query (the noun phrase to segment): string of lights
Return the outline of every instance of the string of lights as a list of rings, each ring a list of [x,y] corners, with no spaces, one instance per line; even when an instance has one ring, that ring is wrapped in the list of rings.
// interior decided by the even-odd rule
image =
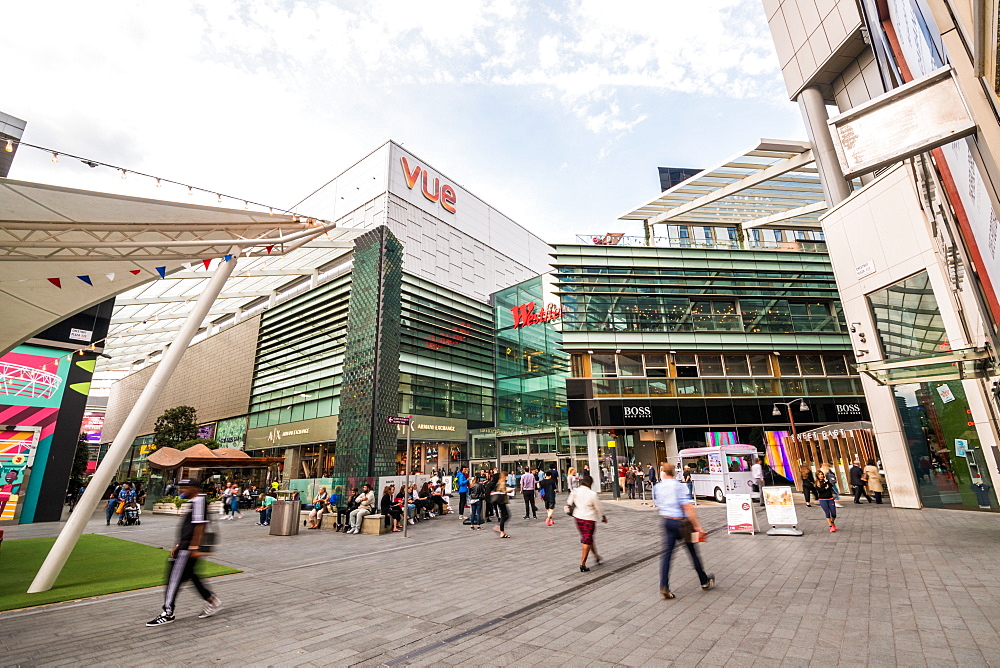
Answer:
[[[217,203],[222,204],[224,200],[230,200],[237,203],[242,202],[244,210],[249,210],[252,205],[271,214],[279,213],[305,219],[317,220],[294,211],[261,203],[248,199],[184,183],[174,180],[103,162],[11,138],[0,139],[4,144],[4,151],[10,153],[14,151],[16,147],[27,147],[51,154],[53,163],[58,163],[60,157],[75,159],[91,168],[104,167],[120,173],[123,180],[130,174],[154,180],[156,187],[160,187],[164,184],[174,185],[187,189],[189,196],[193,196],[194,192],[203,193],[216,196]]]

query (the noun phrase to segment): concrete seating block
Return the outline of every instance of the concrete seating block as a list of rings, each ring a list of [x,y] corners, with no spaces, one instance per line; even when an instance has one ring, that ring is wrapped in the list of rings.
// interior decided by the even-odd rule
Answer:
[[[361,534],[366,534],[379,535],[391,532],[391,529],[385,526],[384,516],[380,514],[371,514],[364,517],[362,524]]]
[[[336,513],[325,513],[322,518],[321,525],[321,529],[328,529],[333,530],[336,526],[336,522],[337,518]]]

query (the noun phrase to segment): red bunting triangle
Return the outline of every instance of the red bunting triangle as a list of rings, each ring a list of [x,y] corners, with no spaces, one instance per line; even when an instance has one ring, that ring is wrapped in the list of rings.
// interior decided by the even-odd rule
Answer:
[[[130,270],[130,273],[134,275],[139,275],[141,272],[141,270]]]
[[[211,259],[204,259],[202,261],[206,270],[210,268]]]
[[[56,287],[61,289],[61,282],[60,278],[48,278],[47,280]]]
[[[274,245],[269,245],[265,247],[267,252],[269,255],[274,247]]]

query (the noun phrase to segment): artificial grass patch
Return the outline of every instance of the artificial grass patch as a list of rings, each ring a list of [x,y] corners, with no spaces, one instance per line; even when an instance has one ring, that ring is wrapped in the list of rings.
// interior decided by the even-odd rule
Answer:
[[[87,534],[81,537],[52,589],[38,594],[27,594],[26,591],[56,538],[36,538],[4,541],[0,547],[0,611],[46,604],[163,585],[169,551],[108,536]],[[242,572],[201,559],[198,572],[202,578]]]

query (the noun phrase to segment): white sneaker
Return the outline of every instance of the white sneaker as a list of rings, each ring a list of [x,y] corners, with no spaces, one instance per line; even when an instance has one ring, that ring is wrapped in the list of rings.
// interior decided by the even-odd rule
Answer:
[[[835,502],[835,507],[839,508],[843,508],[843,507],[839,502]]]
[[[205,601],[204,607],[202,613],[197,616],[200,618],[206,618],[215,614],[222,608],[222,602],[218,597],[212,596],[209,600]]]
[[[415,523],[416,522],[412,519],[409,519],[408,521],[410,525],[414,525]]]

